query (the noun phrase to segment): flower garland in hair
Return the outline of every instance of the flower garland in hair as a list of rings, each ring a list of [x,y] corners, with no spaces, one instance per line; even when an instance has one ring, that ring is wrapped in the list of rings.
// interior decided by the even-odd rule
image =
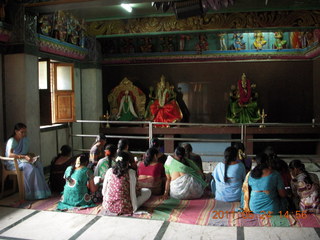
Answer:
[[[118,156],[115,160],[115,162],[119,162],[123,160],[123,157]]]
[[[80,161],[80,157],[79,156],[76,160],[75,165],[76,168],[80,167],[81,163]]]
[[[105,154],[108,156],[112,155],[111,154],[110,150],[108,149],[109,150],[105,150]]]

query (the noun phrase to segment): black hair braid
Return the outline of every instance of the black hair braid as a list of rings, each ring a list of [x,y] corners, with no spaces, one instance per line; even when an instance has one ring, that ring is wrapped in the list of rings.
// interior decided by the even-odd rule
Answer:
[[[154,156],[155,156],[159,153],[157,149],[153,147],[151,148],[149,148],[146,153],[144,161],[144,165],[147,166],[151,165],[150,164],[153,160]]]
[[[89,164],[89,159],[87,154],[82,154],[77,158],[80,158],[80,166],[87,166],[88,162]],[[69,176],[67,176],[66,180],[69,182],[71,182],[72,178],[71,177],[75,170],[76,166],[75,167],[77,160],[70,166],[72,166]]]
[[[175,154],[179,159],[180,162],[187,166],[189,166],[189,165],[185,158],[185,149],[182,147],[178,146],[175,150]]]
[[[130,157],[128,153],[121,151],[123,152],[119,152],[118,156],[116,157],[115,166],[113,168],[113,174],[114,174],[119,178],[123,176],[127,173],[129,169],[129,165]],[[117,160],[118,158],[122,158],[121,160]]]
[[[261,178],[262,174],[263,174],[263,170],[269,168],[270,165],[268,157],[265,153],[260,153],[262,154],[257,154],[256,158],[255,158],[257,165],[251,172],[251,176],[256,179]]]
[[[227,171],[228,167],[232,161],[236,161],[237,155],[237,149],[233,147],[229,147],[225,149],[224,156],[225,169],[224,174],[224,181],[225,183],[229,181],[228,180]]]

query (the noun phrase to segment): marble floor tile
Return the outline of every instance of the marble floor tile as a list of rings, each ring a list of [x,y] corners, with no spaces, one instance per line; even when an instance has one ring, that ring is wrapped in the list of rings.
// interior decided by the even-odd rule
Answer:
[[[171,239],[180,240],[178,239],[185,240],[190,239],[221,240],[236,240],[237,238],[237,228],[235,227],[225,227],[203,226],[186,224],[176,223],[172,222],[168,227],[164,235],[163,236],[162,240],[173,240]]]
[[[22,209],[12,208],[4,207],[0,207],[0,231],[12,224],[16,222],[30,214],[34,212],[34,210]]]
[[[110,239],[115,240],[119,239],[123,240],[148,239],[154,239],[162,225],[164,221],[150,220],[142,219],[138,219],[123,217],[113,217],[103,216],[89,228],[81,235],[77,239],[82,240],[93,239],[97,240],[102,239]]]
[[[244,230],[244,239],[249,239],[270,240],[278,239],[281,240],[318,240],[320,239],[316,232],[313,228],[303,228],[271,227],[253,227],[249,228],[245,227]]]
[[[91,215],[87,215],[67,213],[43,211],[36,214],[30,218],[23,222],[15,226],[7,231],[2,233],[0,237],[2,236],[14,238],[37,239],[41,240],[46,239],[46,240],[53,239],[67,239],[71,237],[91,220],[97,216]]]

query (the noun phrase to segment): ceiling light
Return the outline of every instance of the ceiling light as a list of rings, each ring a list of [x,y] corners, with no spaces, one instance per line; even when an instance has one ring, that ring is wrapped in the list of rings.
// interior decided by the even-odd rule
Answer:
[[[132,8],[131,4],[126,4],[122,3],[121,6],[123,8],[127,11],[131,13],[132,12]]]

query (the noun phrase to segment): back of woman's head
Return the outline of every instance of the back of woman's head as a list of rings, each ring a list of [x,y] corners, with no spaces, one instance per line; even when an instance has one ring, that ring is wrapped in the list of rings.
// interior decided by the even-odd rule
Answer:
[[[153,161],[154,157],[160,152],[157,149],[152,147],[153,148],[149,148],[146,152],[144,161],[144,165],[146,166],[151,165],[149,164]]]
[[[71,154],[72,150],[72,148],[68,145],[63,145],[60,149],[60,155],[63,156],[69,156]]]
[[[178,146],[175,150],[175,156],[179,159],[177,160],[181,160],[184,159],[185,155],[185,149],[182,147]]]
[[[296,169],[300,170],[298,171],[306,174],[306,178],[303,180],[308,184],[312,184],[312,180],[309,173],[306,171],[305,166],[301,161],[302,160],[294,159],[296,160],[292,160],[289,164],[289,167],[290,171],[294,171],[292,170]]]
[[[297,169],[302,170],[300,171],[305,171],[305,165],[300,161],[302,160],[294,159],[296,160],[292,160],[289,164],[289,168],[290,170]]]
[[[265,153],[261,153],[256,155],[255,160],[257,165],[256,166],[251,172],[251,176],[256,179],[261,178],[264,169],[268,169],[270,166],[268,157]]]
[[[119,152],[125,150],[129,147],[129,143],[128,139],[120,139],[117,146]]]
[[[105,135],[101,133],[100,133],[96,138],[95,142],[106,141],[107,141],[107,139]]]
[[[224,166],[225,170],[224,168],[224,182],[228,182],[228,178],[227,173],[228,165],[230,165],[230,163],[237,160],[237,149],[233,147],[227,147],[224,152],[224,161],[225,165]]]
[[[242,150],[244,153],[245,149],[244,144],[241,142],[237,142],[233,144],[232,143],[232,147],[236,148],[237,152],[239,150]]]
[[[126,152],[122,151],[119,151],[115,159],[115,164],[113,168],[113,174],[114,174],[119,178],[121,177],[128,172],[129,168],[130,155]]]
[[[117,151],[117,147],[113,144],[108,144],[107,146],[106,144],[105,151],[105,155],[112,158],[113,157],[114,157]]]
[[[157,138],[152,138],[150,142],[150,148],[153,148],[151,147],[156,148],[158,148],[156,149],[160,148],[160,140]]]
[[[72,169],[71,170],[69,176],[67,176],[67,181],[70,181],[71,179],[72,174],[74,173],[75,169],[81,167],[81,166],[86,167],[88,165],[89,161],[89,159],[88,154],[80,154],[76,159],[76,161],[71,165]]]
[[[191,153],[193,150],[193,149],[190,143],[185,143],[183,144],[182,145],[182,146],[185,150],[187,155]]]
[[[264,153],[269,157],[274,157],[274,159],[277,155],[275,150],[272,146],[268,146],[264,149]]]
[[[237,159],[237,149],[233,147],[227,147],[224,152],[224,161],[226,164],[230,164],[232,161],[236,161]]]

